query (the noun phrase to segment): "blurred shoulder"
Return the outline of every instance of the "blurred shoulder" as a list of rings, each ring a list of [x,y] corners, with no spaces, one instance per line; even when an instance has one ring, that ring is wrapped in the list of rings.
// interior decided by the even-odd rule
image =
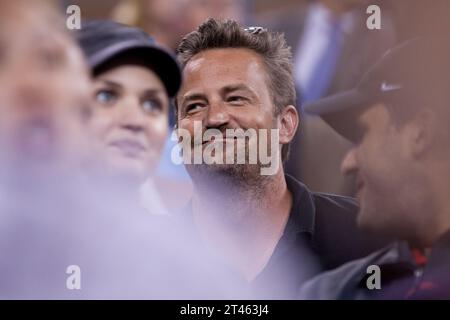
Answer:
[[[367,274],[367,268],[371,265],[380,263],[385,255],[392,250],[392,244],[367,256],[347,263],[335,269],[323,273],[311,279],[301,286],[298,297],[301,300],[327,300],[350,299],[369,299],[369,292],[367,288],[362,287],[362,282],[365,278]]]

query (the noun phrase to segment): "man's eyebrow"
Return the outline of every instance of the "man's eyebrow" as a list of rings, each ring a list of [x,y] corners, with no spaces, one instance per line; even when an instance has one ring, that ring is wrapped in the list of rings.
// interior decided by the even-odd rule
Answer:
[[[250,89],[247,85],[243,84],[231,84],[233,85],[228,85],[220,89],[221,93],[224,95],[228,94],[232,92],[240,90],[245,91],[249,93],[253,96],[256,96],[252,89]],[[184,95],[180,97],[180,105],[182,105],[188,101],[197,100],[207,100],[207,97],[202,93],[195,92],[191,93],[190,94],[189,92]]]
[[[222,93],[226,94],[235,91],[240,91],[238,90],[246,91],[254,95],[254,93],[247,85],[243,84],[234,84],[232,85],[228,85],[221,89]]]
[[[200,93],[188,93],[184,95],[182,95],[180,101],[181,99],[181,105],[183,105],[186,101],[197,100],[206,100],[206,98],[204,94]]]

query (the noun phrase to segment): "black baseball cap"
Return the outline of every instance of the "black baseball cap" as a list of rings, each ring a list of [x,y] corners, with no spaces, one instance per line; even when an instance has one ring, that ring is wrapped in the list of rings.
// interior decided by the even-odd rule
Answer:
[[[363,76],[357,86],[353,89],[304,104],[304,109],[307,113],[320,116],[339,133],[352,141],[355,134],[355,117],[368,108],[377,103],[389,103],[395,107],[396,103],[406,106],[413,104],[420,104],[424,106],[432,104],[434,98],[450,91],[450,37],[442,36],[416,38],[405,42],[393,48],[384,54]]]
[[[140,29],[115,22],[107,20],[94,20],[92,21],[83,22],[82,28],[75,33],[76,39],[87,59],[89,65],[94,75],[103,66],[108,62],[122,54],[130,54],[138,56],[148,61],[148,65],[160,78],[164,84],[168,94],[171,97],[175,96],[181,85],[182,77],[179,65],[174,55],[160,45],[150,36]]]

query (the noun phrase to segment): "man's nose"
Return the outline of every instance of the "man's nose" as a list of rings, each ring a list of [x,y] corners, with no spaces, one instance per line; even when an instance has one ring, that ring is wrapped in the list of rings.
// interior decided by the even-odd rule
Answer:
[[[222,103],[218,102],[211,102],[206,114],[205,125],[206,128],[218,128],[218,129],[227,125],[230,120],[230,117],[226,107]]]
[[[342,161],[341,166],[341,172],[345,175],[350,175],[354,173],[357,169],[357,159],[356,150],[357,149],[353,148],[347,152]]]

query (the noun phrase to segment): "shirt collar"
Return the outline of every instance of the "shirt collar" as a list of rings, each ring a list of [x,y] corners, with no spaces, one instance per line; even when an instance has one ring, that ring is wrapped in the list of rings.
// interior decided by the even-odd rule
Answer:
[[[306,186],[291,176],[286,174],[285,176],[288,190],[292,193],[292,205],[284,233],[284,236],[293,236],[299,233],[308,233],[312,236],[314,235],[315,221],[315,207],[312,194],[307,188]]]
[[[315,207],[312,194],[305,185],[286,173],[285,176],[288,190],[292,193],[292,205],[287,223],[282,236],[279,242],[291,242],[296,240],[299,234],[306,234],[312,239],[314,239],[315,220]],[[191,199],[183,211],[175,216],[192,226],[193,226],[192,208],[192,201]]]

